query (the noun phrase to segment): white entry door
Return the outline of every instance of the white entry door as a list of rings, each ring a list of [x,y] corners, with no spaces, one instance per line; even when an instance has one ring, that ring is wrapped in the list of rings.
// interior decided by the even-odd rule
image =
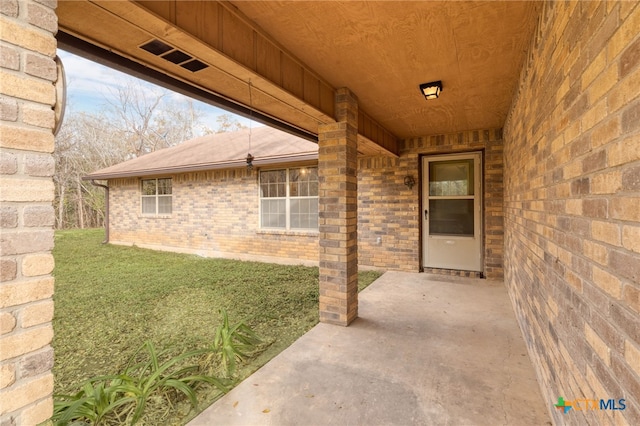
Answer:
[[[466,154],[432,156],[423,158],[423,221],[423,263],[424,267],[474,271],[482,272],[481,181],[481,153]]]

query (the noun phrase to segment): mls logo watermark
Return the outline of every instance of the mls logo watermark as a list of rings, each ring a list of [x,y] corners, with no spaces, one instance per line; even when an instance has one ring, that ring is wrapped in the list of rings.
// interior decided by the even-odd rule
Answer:
[[[563,397],[559,397],[557,403],[553,405],[556,409],[560,410],[565,414],[569,413],[572,409],[577,411],[610,410],[616,410],[620,411],[625,410],[626,406],[625,399],[588,399],[584,398],[571,400],[565,400]]]

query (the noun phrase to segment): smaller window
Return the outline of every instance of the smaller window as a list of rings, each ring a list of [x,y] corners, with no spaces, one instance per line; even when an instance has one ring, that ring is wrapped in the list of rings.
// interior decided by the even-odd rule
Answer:
[[[149,215],[167,215],[172,213],[172,182],[171,178],[162,178],[158,179],[145,179],[141,181],[141,208],[142,214]]]

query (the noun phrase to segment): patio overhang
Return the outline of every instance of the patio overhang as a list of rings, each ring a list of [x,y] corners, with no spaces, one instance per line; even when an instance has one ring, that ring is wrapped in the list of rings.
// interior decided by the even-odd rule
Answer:
[[[59,38],[61,46],[171,88],[319,143],[320,264],[321,316],[324,321],[348,324],[357,316],[357,293],[354,288],[357,266],[357,156],[400,156],[400,140],[419,136],[503,127],[540,7],[534,2],[305,2],[131,1],[63,1],[58,2]],[[437,100],[426,102],[418,86],[426,81],[442,81],[443,93]]]
[[[358,150],[361,155],[398,155],[398,140],[405,138],[503,126],[540,6],[533,2],[411,2],[401,6],[396,2],[307,2],[127,1],[63,1],[58,2],[59,38],[62,47],[70,47],[70,40],[77,39],[99,48],[89,56],[96,61],[106,60],[98,52],[107,52],[140,65],[141,76],[159,74],[169,78],[164,85],[189,87],[225,108],[245,114],[251,109],[259,117],[311,135],[318,135],[318,126],[335,122],[335,90],[347,86],[359,99],[358,132]],[[176,63],[140,48],[155,39],[191,59]],[[418,88],[421,82],[443,80],[443,94],[434,102],[426,103]],[[193,72],[184,66],[194,59],[207,67]],[[79,46],[77,53],[88,52],[87,46]]]

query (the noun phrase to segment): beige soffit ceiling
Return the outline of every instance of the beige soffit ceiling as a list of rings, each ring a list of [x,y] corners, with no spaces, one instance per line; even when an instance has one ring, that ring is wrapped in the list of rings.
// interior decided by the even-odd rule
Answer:
[[[317,1],[155,2],[70,1],[60,0],[57,8],[60,30],[185,82],[245,105],[249,104],[248,80],[254,82],[253,106],[269,115],[308,132],[317,133],[318,125],[332,121],[331,93],[334,88],[347,87],[356,94],[363,117],[369,117],[364,127],[374,129],[359,138],[359,152],[374,154],[381,143],[393,152],[394,137],[404,138],[469,130],[501,127],[504,123],[541,7],[535,2],[506,1],[469,2],[391,1]],[[209,64],[209,69],[191,72],[142,50],[139,46],[153,39],[162,40]],[[444,87],[440,99],[426,102],[418,90],[419,83],[442,79]],[[260,75],[259,64],[263,58],[273,61],[277,56],[283,60]],[[205,20],[199,11],[211,11]],[[269,46],[264,51],[258,46]]]
[[[335,87],[348,87],[358,96],[361,106],[378,122],[397,136],[403,138],[475,129],[498,128],[504,124],[537,19],[539,6],[532,2],[510,1],[465,2],[399,1],[311,1],[235,1],[234,5],[251,20],[264,29],[294,55]],[[418,84],[441,79],[444,87],[440,99],[428,102],[419,93]]]

